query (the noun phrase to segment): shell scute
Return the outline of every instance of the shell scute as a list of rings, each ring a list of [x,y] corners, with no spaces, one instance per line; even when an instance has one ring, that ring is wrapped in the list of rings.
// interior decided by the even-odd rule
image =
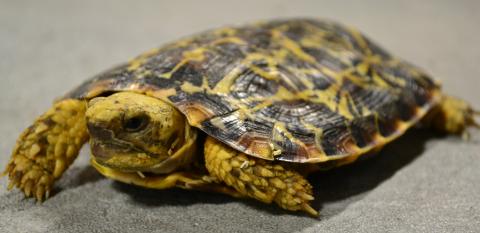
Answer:
[[[105,92],[120,91],[136,91],[153,95],[176,106],[188,118],[189,123],[221,141],[242,152],[262,158],[296,162],[322,162],[365,153],[394,139],[419,120],[438,98],[439,85],[420,69],[391,55],[355,29],[328,21],[304,19],[270,21],[239,27],[227,27],[205,32],[167,45],[133,59],[130,63],[116,68],[91,79],[66,96],[76,98],[92,98]]]

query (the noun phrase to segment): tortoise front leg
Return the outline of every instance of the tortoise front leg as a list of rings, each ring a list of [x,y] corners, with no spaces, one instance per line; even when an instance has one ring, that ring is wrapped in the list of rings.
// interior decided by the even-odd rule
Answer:
[[[10,180],[8,187],[9,190],[15,186],[22,190],[27,197],[34,196],[39,201],[49,197],[54,181],[58,179],[73,161],[77,156],[82,146],[88,139],[85,116],[86,106],[86,101],[71,99],[67,99],[58,102],[45,113],[36,119],[34,123],[23,132],[18,139],[10,160],[3,175],[8,175]]]
[[[205,143],[205,159],[206,167],[212,176],[216,177],[237,190],[239,193],[266,203],[270,203],[274,202],[282,208],[292,211],[303,211],[313,216],[318,216],[318,212],[311,207],[309,203],[314,199],[312,192],[312,187],[306,179],[297,172],[278,164],[261,159],[257,159],[237,151],[210,137],[208,137]]]

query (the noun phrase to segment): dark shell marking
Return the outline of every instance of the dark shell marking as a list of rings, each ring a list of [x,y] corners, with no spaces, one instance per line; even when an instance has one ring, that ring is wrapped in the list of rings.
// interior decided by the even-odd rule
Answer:
[[[191,124],[238,150],[260,158],[297,162],[319,162],[363,154],[396,138],[427,112],[438,97],[438,85],[421,70],[392,56],[354,29],[327,21],[295,19],[297,20],[270,21],[239,27],[227,27],[196,35],[148,52],[123,65],[106,72],[86,82],[68,94],[65,98],[89,98],[114,91],[137,91],[154,96],[171,103],[186,115]]]

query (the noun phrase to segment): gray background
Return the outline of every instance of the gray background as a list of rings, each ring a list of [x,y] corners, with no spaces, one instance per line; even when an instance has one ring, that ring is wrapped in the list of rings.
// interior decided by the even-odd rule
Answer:
[[[0,168],[4,168],[17,136],[38,115],[48,108],[52,100],[89,77],[151,48],[192,33],[227,24],[237,24],[259,19],[296,16],[313,16],[334,19],[357,27],[392,52],[424,68],[444,83],[445,91],[464,98],[480,109],[480,29],[480,5],[478,1],[351,1],[247,1],[136,1],[0,1]],[[42,204],[37,204],[17,191],[6,192],[6,178],[0,179],[0,232],[131,232],[138,231],[175,232],[301,232],[337,232],[341,231],[366,232],[480,232],[480,132],[472,129],[472,141],[466,142],[454,136],[443,137],[417,130],[386,147],[380,156],[358,164],[311,177],[315,187],[317,200],[314,206],[321,210],[321,217],[317,219],[292,214],[254,201],[238,200],[221,195],[177,190],[158,191],[141,189],[104,179],[88,165],[88,147],[83,150],[80,157],[57,184],[55,196]]]

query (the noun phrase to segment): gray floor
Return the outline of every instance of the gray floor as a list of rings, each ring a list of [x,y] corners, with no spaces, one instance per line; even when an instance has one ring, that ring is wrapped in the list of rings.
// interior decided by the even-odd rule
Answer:
[[[0,1],[0,168],[5,166],[17,136],[36,116],[48,108],[53,99],[92,75],[148,49],[191,33],[222,25],[276,17],[303,16],[326,17],[356,26],[392,52],[424,68],[444,83],[446,92],[465,98],[480,109],[480,29],[480,3],[473,1],[400,1],[393,3],[382,1],[329,2],[315,1],[178,1],[167,3],[142,1],[138,3],[123,1],[29,1]],[[56,195],[41,205],[26,199],[18,191],[6,192],[6,178],[0,179],[0,232],[135,232],[139,231],[166,232],[354,232],[480,232],[480,131],[472,130],[472,141],[466,142],[452,136],[440,137],[425,131],[411,131],[405,137],[385,148],[379,157],[352,166],[311,177],[317,192],[315,207],[321,209],[321,218],[314,219],[301,215],[295,215],[252,201],[242,201],[219,195],[177,190],[155,191],[136,188],[104,179],[88,165],[88,147],[83,151],[80,157],[57,184]]]

